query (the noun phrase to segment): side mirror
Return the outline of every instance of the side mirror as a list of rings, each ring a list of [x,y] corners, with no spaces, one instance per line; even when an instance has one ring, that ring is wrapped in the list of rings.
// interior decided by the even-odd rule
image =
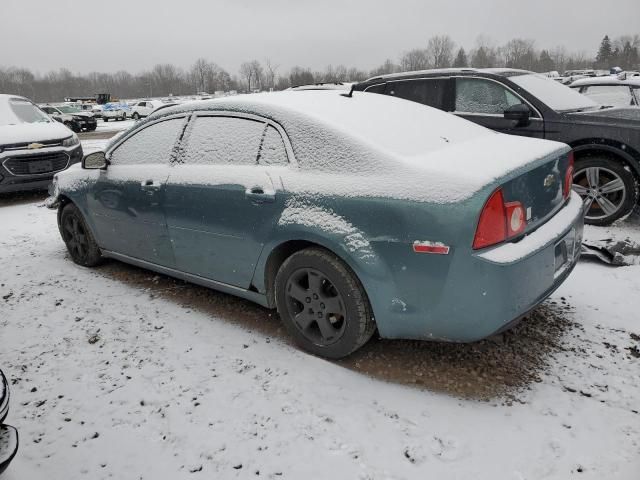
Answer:
[[[526,126],[530,124],[531,110],[527,105],[523,104],[517,104],[507,108],[504,112],[504,118],[510,120],[517,121],[516,126]]]
[[[106,157],[104,152],[99,151],[87,155],[83,158],[82,163],[82,169],[107,169],[108,161]]]

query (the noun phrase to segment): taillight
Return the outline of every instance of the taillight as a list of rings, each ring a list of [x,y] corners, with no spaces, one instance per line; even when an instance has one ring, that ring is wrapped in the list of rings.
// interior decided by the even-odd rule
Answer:
[[[498,188],[491,196],[485,204],[481,213],[473,243],[473,249],[479,249],[494,245],[521,234],[525,229],[527,224],[524,206],[519,202],[513,202],[505,203],[502,190]]]
[[[574,168],[574,155],[573,151],[570,151],[568,157],[568,167],[565,175],[563,187],[563,196],[565,200],[569,198],[571,192],[573,181],[573,177],[575,169]]]
[[[478,249],[499,243],[505,240],[507,235],[506,222],[506,215],[503,197],[502,190],[498,188],[491,196],[484,206],[480,216],[473,244],[473,249]]]

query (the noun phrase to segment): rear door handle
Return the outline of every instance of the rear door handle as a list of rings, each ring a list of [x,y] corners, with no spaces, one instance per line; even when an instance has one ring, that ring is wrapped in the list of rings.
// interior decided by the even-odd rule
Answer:
[[[151,195],[152,194],[156,191],[158,191],[161,187],[162,186],[160,182],[153,180],[150,179],[145,181],[141,182],[141,189]]]
[[[263,187],[255,186],[250,188],[246,189],[245,194],[246,198],[250,199],[253,203],[271,203],[275,201],[275,191],[266,191]]]

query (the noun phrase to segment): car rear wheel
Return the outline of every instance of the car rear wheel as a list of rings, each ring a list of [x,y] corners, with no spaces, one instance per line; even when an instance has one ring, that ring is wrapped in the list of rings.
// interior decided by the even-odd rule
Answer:
[[[109,119],[107,117],[103,117],[104,122],[108,122]]]
[[[585,206],[585,222],[594,225],[607,225],[631,213],[638,200],[638,187],[636,179],[632,172],[619,162],[606,157],[591,157],[576,163],[573,184],[573,188],[583,199]]]
[[[138,112],[134,112],[132,116],[132,118],[135,120],[139,120],[140,118],[140,114],[139,116]]]
[[[375,330],[375,324],[366,292],[355,274],[334,254],[319,248],[309,248],[295,253],[285,260],[278,272],[275,284],[275,292],[277,308],[284,325],[297,344],[302,348],[316,355],[334,359],[345,357],[364,345],[371,337]]]
[[[74,204],[70,203],[63,207],[60,217],[59,229],[61,235],[74,262],[82,266],[91,267],[100,263],[101,257],[101,253],[99,248],[79,209]]]

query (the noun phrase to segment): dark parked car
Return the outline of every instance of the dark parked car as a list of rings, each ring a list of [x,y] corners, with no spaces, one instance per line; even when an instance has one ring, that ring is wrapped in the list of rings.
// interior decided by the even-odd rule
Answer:
[[[81,161],[83,152],[77,135],[61,124],[51,119],[47,114],[26,98],[13,95],[0,95],[0,193],[30,190],[47,189],[51,181],[53,174]]]
[[[366,342],[377,328],[382,337],[474,341],[509,327],[553,292],[570,273],[579,255],[583,217],[581,197],[571,191],[572,154],[565,144],[498,134],[448,114],[394,98],[356,92],[353,96],[337,91],[306,91],[247,95],[186,104],[158,110],[99,152],[86,156],[83,164],[55,177],[48,205],[58,209],[59,231],[73,261],[91,267],[107,256],[226,292],[277,310],[291,335],[305,350],[332,358],[348,355]]]
[[[18,434],[15,428],[4,423],[9,411],[9,402],[10,396],[8,383],[2,371],[0,369],[0,475],[4,472],[16,454],[18,449]]]
[[[95,131],[97,127],[97,121],[93,113],[90,111],[83,110],[75,105],[44,105],[41,108],[58,122],[62,123],[74,132],[78,133],[84,130],[89,131]]]
[[[638,177],[640,173],[640,108],[604,108],[583,95],[547,77],[526,71],[509,69],[447,69],[394,74],[375,77],[356,85],[353,89],[400,97],[440,109],[503,133],[554,140],[569,144],[575,152],[574,188],[587,204],[586,222],[597,225],[606,225],[629,214],[638,201]]]

